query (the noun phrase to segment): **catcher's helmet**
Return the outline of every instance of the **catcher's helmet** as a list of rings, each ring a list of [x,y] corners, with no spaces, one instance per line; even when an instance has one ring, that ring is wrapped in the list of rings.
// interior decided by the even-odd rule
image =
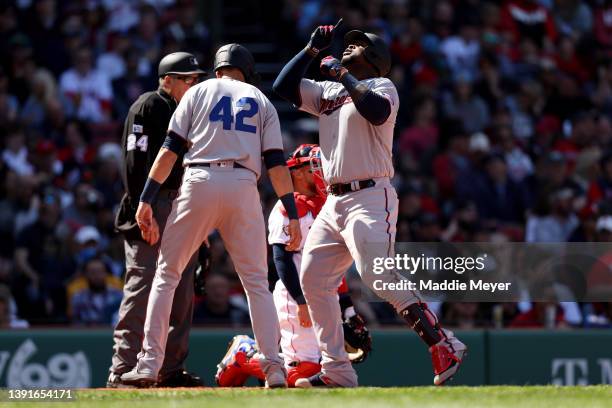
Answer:
[[[177,52],[166,55],[160,62],[158,68],[158,76],[162,77],[169,74],[182,74],[187,75],[191,74],[208,75],[204,70],[200,69],[197,59],[193,54],[185,52]]]
[[[310,167],[310,171],[313,175],[314,181],[319,195],[323,196],[327,196],[325,181],[324,183],[320,154],[320,147],[315,144],[302,144],[294,151],[286,162],[289,169],[293,169],[308,165]]]
[[[222,46],[216,53],[214,61],[214,71],[216,72],[219,68],[226,67],[234,67],[240,69],[244,76],[246,83],[255,84],[259,81],[259,76],[255,71],[255,62],[253,57],[249,50],[240,44],[233,43]]]
[[[369,44],[365,49],[365,57],[367,61],[375,67],[378,72],[379,76],[384,77],[389,73],[391,66],[391,56],[387,45],[380,37],[372,33],[367,33],[357,30],[352,30],[345,34],[344,39],[345,47],[358,42]]]

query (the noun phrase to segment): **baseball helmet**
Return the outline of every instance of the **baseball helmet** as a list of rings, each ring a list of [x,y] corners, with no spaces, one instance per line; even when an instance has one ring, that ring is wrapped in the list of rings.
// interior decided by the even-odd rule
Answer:
[[[160,62],[158,68],[158,76],[162,77],[169,74],[182,74],[187,75],[192,74],[196,74],[204,76],[208,74],[204,70],[200,69],[197,59],[193,54],[185,52],[176,52],[164,56]]]
[[[214,63],[214,72],[223,67],[234,67],[239,69],[243,74],[247,83],[256,84],[259,80],[259,76],[255,71],[255,62],[253,57],[249,50],[240,44],[234,43],[227,44],[218,49],[215,56]]]
[[[287,166],[290,170],[305,166],[309,166],[314,179],[315,185],[319,195],[323,196],[327,195],[325,182],[324,181],[322,168],[320,147],[315,144],[302,144],[292,153],[287,161]]]
[[[358,30],[352,30],[345,34],[344,39],[345,48],[346,47],[357,42],[362,42],[369,45],[365,49],[365,57],[368,62],[375,67],[381,77],[385,76],[389,73],[391,66],[391,56],[387,45],[382,38],[375,34],[363,32]]]

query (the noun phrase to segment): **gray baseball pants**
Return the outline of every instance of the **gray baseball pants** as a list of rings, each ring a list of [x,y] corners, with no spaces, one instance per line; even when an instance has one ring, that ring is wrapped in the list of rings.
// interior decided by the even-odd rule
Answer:
[[[174,202],[163,236],[157,269],[148,303],[142,352],[139,356],[137,371],[143,374],[156,376],[162,366],[168,335],[168,328],[172,299],[181,279],[181,275],[191,256],[214,229],[217,229],[234,264],[247,296],[253,329],[260,353],[264,356],[261,360],[262,371],[267,374],[272,367],[282,368],[282,361],[278,353],[280,332],[272,295],[268,287],[267,251],[264,220],[255,174],[248,169],[227,167],[188,167],[185,172],[178,198]]]
[[[148,299],[156,269],[160,245],[159,241],[154,247],[143,241],[137,240],[126,240],[124,244],[126,261],[126,271],[122,302],[119,311],[119,318],[113,334],[114,343],[112,361],[110,371],[119,375],[131,371],[136,365],[138,352],[141,348],[144,335],[144,326]],[[192,322],[194,289],[193,284],[194,273],[197,263],[197,256],[193,255],[189,261],[176,290],[175,300],[172,305],[170,317],[168,340],[165,352],[166,357],[160,372],[162,378],[174,372],[184,369],[184,363],[188,355],[189,341],[189,334]],[[177,194],[176,191],[162,190],[153,208],[155,218],[162,232],[172,207],[172,203]]]
[[[393,256],[398,210],[398,200],[396,192],[387,178],[376,179],[376,186],[340,196],[330,195],[309,231],[303,251],[300,278],[305,298],[307,302],[322,356],[322,373],[337,385],[347,387],[353,387],[358,385],[357,375],[350,362],[345,350],[340,308],[337,298],[337,289],[345,272],[354,261],[365,285],[377,295],[388,302],[399,312],[419,300],[417,293],[412,291],[374,290],[383,283],[394,283],[403,278],[393,270],[377,274],[371,273],[372,258]],[[445,330],[450,342],[456,342],[452,332]],[[376,280],[380,281],[377,285],[373,284]]]

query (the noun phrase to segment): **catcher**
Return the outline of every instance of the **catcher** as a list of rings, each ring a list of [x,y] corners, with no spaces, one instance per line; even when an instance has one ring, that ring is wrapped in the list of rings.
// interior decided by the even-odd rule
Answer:
[[[296,379],[309,377],[321,371],[320,360],[321,356],[304,297],[300,286],[298,274],[301,260],[301,252],[307,233],[324,203],[326,198],[325,187],[321,172],[319,149],[317,145],[305,144],[298,147],[288,160],[287,165],[291,173],[302,236],[302,242],[297,252],[287,252],[285,247],[289,239],[286,230],[289,220],[281,202],[277,202],[269,217],[269,242],[272,246],[274,262],[280,278],[277,282],[273,294],[281,331],[281,350],[287,372],[287,382],[289,387],[294,387]],[[218,366],[216,381],[219,386],[228,387],[243,386],[250,376],[262,381],[266,380],[257,356],[258,351],[255,341],[246,335],[238,335],[233,338],[224,357]],[[348,293],[348,288],[344,280],[338,291],[341,308],[346,349],[353,363],[359,363],[365,360],[371,350],[371,337],[363,319],[355,311]]]

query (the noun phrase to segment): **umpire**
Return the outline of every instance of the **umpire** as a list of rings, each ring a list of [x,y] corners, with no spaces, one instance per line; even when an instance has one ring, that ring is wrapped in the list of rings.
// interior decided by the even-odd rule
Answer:
[[[122,141],[123,153],[122,179],[126,192],[121,202],[115,221],[115,228],[124,235],[125,243],[126,272],[123,298],[119,312],[119,319],[114,331],[114,352],[107,387],[115,388],[123,386],[120,378],[122,374],[130,371],[136,365],[138,352],[141,348],[148,299],[156,269],[160,240],[153,247],[144,241],[135,219],[135,214],[140,196],[151,167],[164,140],[170,119],[180,100],[188,89],[207,73],[201,70],[195,57],[191,53],[177,52],[165,56],[160,62],[158,69],[159,87],[156,91],[143,93],[130,108],[124,126]],[[187,266],[175,294],[170,321],[170,328],[163,366],[160,372],[158,385],[164,387],[186,387],[203,385],[200,378],[184,370],[184,362],[188,354],[189,333],[192,321],[194,288],[194,272],[197,260],[195,255]],[[154,208],[155,216],[162,232],[181,183],[183,173],[182,160],[177,160],[170,175],[162,187]]]

